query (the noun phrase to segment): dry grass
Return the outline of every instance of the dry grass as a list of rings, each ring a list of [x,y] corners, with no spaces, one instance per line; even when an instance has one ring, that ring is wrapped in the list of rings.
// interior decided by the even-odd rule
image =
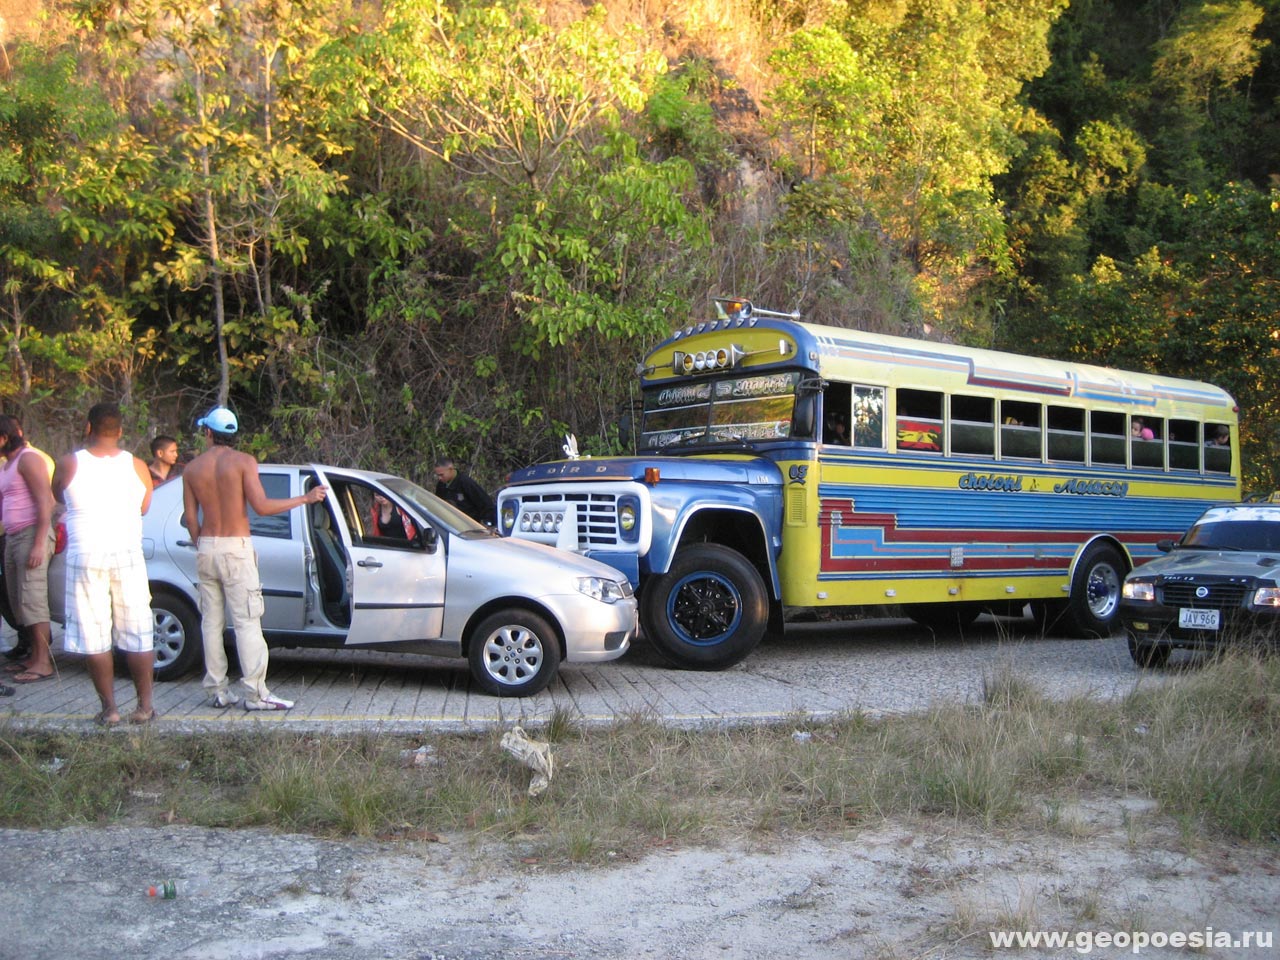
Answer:
[[[378,736],[171,736],[148,731],[123,735],[1,733],[0,823],[21,827],[54,827],[74,823],[173,822],[232,827],[259,825],[323,835],[395,838],[447,833],[512,842],[516,855],[554,862],[594,862],[639,854],[653,845],[714,842],[743,836],[844,832],[894,816],[935,815],[993,826],[1032,822],[1075,836],[1081,828],[1071,812],[1075,798],[1096,793],[1152,797],[1178,820],[1188,837],[1222,833],[1255,842],[1275,842],[1280,832],[1280,670],[1275,660],[1227,659],[1116,703],[1049,700],[1024,678],[1002,674],[987,678],[983,703],[882,720],[852,714],[835,723],[811,724],[801,717],[782,727],[695,732],[666,729],[648,717],[627,718],[608,730],[584,730],[562,712],[531,734],[551,742],[557,771],[545,795],[528,797],[530,772],[501,749],[499,730],[482,736],[442,735],[417,740]]]

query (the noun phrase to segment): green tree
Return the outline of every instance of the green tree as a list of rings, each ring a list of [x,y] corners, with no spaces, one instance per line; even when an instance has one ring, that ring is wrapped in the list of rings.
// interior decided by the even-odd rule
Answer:
[[[73,418],[84,391],[113,393],[130,400],[137,371],[153,348],[153,338],[137,324],[138,314],[153,302],[155,277],[149,264],[161,257],[175,230],[171,199],[157,178],[158,155],[114,108],[94,81],[78,69],[78,49],[56,42],[48,47],[29,42],[15,48],[0,98],[0,127],[6,148],[0,151],[0,280],[3,284],[0,327],[14,377],[4,379],[0,394],[24,408],[35,402],[54,407],[49,416]]]

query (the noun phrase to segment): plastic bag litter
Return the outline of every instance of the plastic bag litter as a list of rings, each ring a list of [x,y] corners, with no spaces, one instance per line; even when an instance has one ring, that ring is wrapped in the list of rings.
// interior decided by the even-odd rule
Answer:
[[[535,798],[545,791],[553,774],[554,764],[549,744],[529,739],[521,726],[516,726],[502,736],[500,744],[503,749],[535,772],[528,789],[528,795]]]

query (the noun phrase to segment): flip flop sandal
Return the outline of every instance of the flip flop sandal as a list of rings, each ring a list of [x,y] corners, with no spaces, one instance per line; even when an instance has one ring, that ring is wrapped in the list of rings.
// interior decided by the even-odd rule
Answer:
[[[116,726],[120,723],[119,717],[113,720],[108,719],[108,714],[114,711],[103,710],[93,718],[93,722],[100,726],[109,728]]]
[[[144,713],[140,711],[135,711],[128,716],[128,723],[135,725],[143,725],[154,721],[157,717],[156,711],[153,709],[148,713]]]
[[[16,684],[28,684],[35,683],[51,679],[54,675],[53,671],[47,674],[41,674],[30,671],[26,671],[14,675],[9,679]]]

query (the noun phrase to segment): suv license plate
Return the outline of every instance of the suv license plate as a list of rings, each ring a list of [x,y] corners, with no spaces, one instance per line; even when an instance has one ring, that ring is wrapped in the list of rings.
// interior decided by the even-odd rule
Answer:
[[[1203,609],[1179,608],[1179,627],[1186,628],[1212,630],[1217,630],[1219,626],[1220,611],[1216,609]]]

